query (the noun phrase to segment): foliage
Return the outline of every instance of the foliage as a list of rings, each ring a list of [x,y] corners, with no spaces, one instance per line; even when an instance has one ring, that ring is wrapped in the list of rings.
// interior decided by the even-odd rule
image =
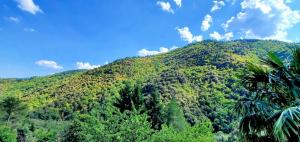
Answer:
[[[163,126],[161,131],[153,135],[150,141],[157,142],[212,142],[214,141],[213,136],[211,124],[208,120],[208,122],[203,122],[199,123],[194,126],[189,126],[185,128],[185,129],[181,131],[177,131],[177,130],[171,127],[169,127],[165,125]]]
[[[0,123],[0,142],[16,142],[16,132],[15,132],[10,128],[4,125],[1,125]]]
[[[4,112],[5,117],[4,119],[8,122],[10,122],[11,119],[20,116],[20,115],[26,108],[25,106],[19,98],[13,96],[9,96],[5,98],[4,98],[2,102],[0,102],[0,110]]]
[[[122,88],[119,93],[120,95],[120,97],[115,104],[115,106],[119,108],[121,112],[124,112],[125,110],[132,111],[133,109],[137,110],[143,107],[144,101],[144,99],[142,95],[142,87],[140,83],[136,83],[134,86],[132,82],[125,82],[125,86],[123,90]]]
[[[244,96],[249,96],[248,91],[242,85],[240,78],[241,74],[249,72],[245,68],[247,60],[258,64],[258,59],[271,51],[279,52],[284,55],[281,51],[286,51],[300,45],[276,41],[246,40],[227,41],[229,42],[205,41],[191,44],[164,54],[145,57],[134,57],[117,60],[107,65],[91,70],[82,70],[65,72],[42,77],[34,77],[22,79],[0,79],[0,102],[11,96],[17,96],[27,108],[25,113],[14,113],[12,118],[25,118],[23,119],[13,119],[8,123],[4,120],[0,122],[7,125],[11,132],[16,136],[17,129],[24,129],[27,141],[63,141],[68,135],[83,141],[93,141],[101,136],[108,141],[142,140],[147,141],[157,134],[170,133],[170,137],[179,138],[180,134],[188,138],[193,133],[198,134],[194,131],[186,132],[190,129],[197,128],[203,117],[209,119],[213,133],[222,132],[224,136],[236,137],[234,130],[236,129],[238,119],[233,108],[237,100]],[[171,122],[177,126],[183,126],[176,124],[189,123],[182,131],[166,126],[167,120],[168,105],[174,98],[181,110],[174,114],[180,114],[181,119]],[[297,110],[291,109],[291,111],[283,111],[277,110],[273,113],[278,113],[277,119],[280,114],[285,114]],[[8,117],[6,111],[1,111],[0,116]],[[280,107],[288,103],[294,98],[288,98]],[[282,93],[290,88],[282,88],[277,90]],[[286,127],[286,123],[277,123],[279,127]],[[288,115],[283,115],[281,120],[288,120]],[[276,102],[283,99],[279,98],[272,101]],[[207,136],[199,134],[203,139]],[[298,113],[292,113],[294,118]],[[72,136],[73,131],[79,131]],[[135,133],[142,137],[135,137]],[[137,131],[128,130],[133,128]],[[265,105],[262,102],[259,106]],[[127,133],[133,136],[126,136]],[[272,70],[267,67],[267,71]]]
[[[150,92],[150,96],[145,102],[145,106],[147,110],[150,121],[153,129],[160,130],[161,128],[161,126],[164,122],[164,116],[163,107],[161,101],[160,95],[156,87],[152,85],[148,85],[148,86],[144,88],[147,88],[146,91]]]
[[[300,120],[299,93],[300,81],[299,75],[300,59],[300,48],[295,48],[290,56],[286,56],[285,53],[278,53],[270,52],[267,58],[261,58],[261,65],[257,65],[249,62],[248,68],[250,73],[246,74],[243,81],[250,92],[249,95],[241,99],[239,103],[237,103],[237,109],[240,115],[243,116],[240,124],[240,128],[243,138],[248,141],[299,141],[300,127],[299,128]]]
[[[168,126],[173,128],[178,131],[180,131],[184,130],[187,125],[188,125],[184,117],[183,113],[181,109],[178,105],[175,99],[171,100],[171,101],[167,107],[166,122]]]
[[[97,118],[94,117],[89,115],[80,115],[79,118],[76,118],[69,127],[67,132],[64,136],[64,141],[69,142],[89,142],[96,141],[102,138],[103,133],[102,132],[104,131],[104,127]]]

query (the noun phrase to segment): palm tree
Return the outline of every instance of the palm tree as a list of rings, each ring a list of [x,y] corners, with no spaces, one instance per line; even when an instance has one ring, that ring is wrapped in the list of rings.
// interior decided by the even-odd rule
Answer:
[[[296,141],[296,142],[300,141],[300,89],[300,49],[294,49],[289,57],[284,59],[276,53],[270,52],[267,58],[262,58],[259,65],[252,63],[248,63],[248,72],[244,77],[242,81],[246,88],[248,89],[249,93],[238,101],[236,108],[238,114],[242,116],[239,127],[243,141],[254,141],[258,142],[263,141],[275,141],[284,142],[286,141],[291,142]]]

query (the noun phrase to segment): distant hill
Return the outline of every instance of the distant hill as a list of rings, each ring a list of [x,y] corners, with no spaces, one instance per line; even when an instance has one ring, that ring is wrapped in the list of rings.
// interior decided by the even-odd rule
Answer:
[[[185,117],[192,124],[196,122],[201,116],[205,116],[209,118],[213,124],[214,132],[221,131],[229,134],[233,129],[236,118],[233,111],[233,105],[236,99],[246,93],[239,81],[239,77],[244,71],[244,66],[247,61],[257,62],[258,57],[265,56],[268,51],[274,51],[278,52],[287,51],[292,48],[300,47],[300,45],[276,41],[246,40],[237,40],[228,42],[206,41],[191,44],[164,54],[146,57],[138,57],[126,58],[118,60],[105,66],[90,70],[71,71],[43,77],[36,77],[25,79],[0,79],[0,98],[5,96],[16,95],[20,96],[23,100],[29,104],[30,112],[41,118],[46,118],[51,109],[58,113],[63,110],[64,114],[58,114],[66,120],[71,119],[68,114],[93,107],[93,102],[97,102],[101,96],[106,96],[113,100],[118,96],[118,90],[125,80],[138,81],[142,81],[144,90],[150,86],[154,86],[158,87],[163,99],[163,104],[169,102],[171,98],[176,98],[184,110]]]

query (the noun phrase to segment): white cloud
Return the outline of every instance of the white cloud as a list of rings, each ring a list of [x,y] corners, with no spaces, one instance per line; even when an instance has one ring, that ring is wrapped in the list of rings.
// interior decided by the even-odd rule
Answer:
[[[6,19],[13,22],[18,23],[20,22],[20,19],[17,17],[10,16],[12,17],[7,17]]]
[[[201,30],[203,31],[207,31],[210,27],[210,25],[212,22],[212,17],[211,16],[207,14],[202,22]]]
[[[236,17],[232,17],[224,23],[223,22],[222,26],[225,31],[227,31],[228,27],[229,29],[229,24],[232,23],[235,18]]]
[[[174,1],[178,7],[181,7],[182,5],[182,0],[174,0]]]
[[[278,40],[289,41],[287,38],[288,33],[287,30],[293,27],[300,22],[300,11],[292,10],[287,4],[286,6],[285,0],[243,0],[241,3],[241,10],[236,16],[232,17],[227,22],[222,25],[225,31],[229,31],[240,34],[241,38],[248,38],[269,39],[273,39]]]
[[[34,3],[33,0],[16,0],[18,3],[18,7],[22,10],[28,12],[32,14],[37,14],[35,13],[42,12],[40,13],[44,12],[39,8],[39,6]]]
[[[91,65],[90,63],[86,62],[76,62],[76,65],[77,69],[88,69],[88,70],[100,67],[102,65]]]
[[[244,0],[241,4],[241,8],[244,9],[258,9],[265,14],[266,14],[270,13],[272,9],[270,3],[268,1],[270,0],[263,1],[265,0]]]
[[[203,37],[201,35],[195,36],[191,33],[188,27],[184,27],[182,28],[176,28],[178,32],[179,33],[181,38],[189,43],[191,43],[195,41],[202,41],[203,39]]]
[[[215,31],[216,32],[211,33],[209,36],[214,39],[217,40],[229,40],[233,38],[233,33],[232,32],[226,33],[223,35],[222,35]]]
[[[169,49],[172,50],[174,50],[180,47],[176,46],[173,46]]]
[[[169,51],[169,49],[164,47],[162,47],[158,50],[160,51],[153,51],[145,49],[139,50],[137,54],[139,55],[137,56],[147,56],[156,55],[161,53],[165,53]]]
[[[32,28],[24,28],[24,31],[27,32],[35,32],[36,30]]]
[[[220,9],[224,6],[225,6],[225,5],[224,1],[213,1],[214,4],[212,8],[211,7],[211,12],[213,12]]]
[[[174,12],[169,2],[159,1],[158,0],[157,5],[159,5],[160,6],[162,10],[170,13],[174,13]]]
[[[54,61],[48,60],[41,60],[37,61],[34,63],[40,66],[54,69],[62,69],[63,67],[59,65]]]
[[[145,56],[150,56],[159,54],[164,53],[166,53],[172,50],[174,50],[178,48],[177,46],[174,46],[170,48],[162,47],[160,47],[159,51],[153,51],[145,49],[142,49],[138,51],[137,55],[140,56],[144,57]]]

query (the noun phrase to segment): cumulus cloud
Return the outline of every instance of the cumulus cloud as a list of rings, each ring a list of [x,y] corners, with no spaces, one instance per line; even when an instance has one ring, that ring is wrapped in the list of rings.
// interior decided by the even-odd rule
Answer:
[[[177,30],[180,35],[181,39],[182,39],[188,42],[189,43],[191,43],[195,41],[202,41],[203,39],[203,37],[201,35],[195,36],[191,33],[188,27],[184,27],[182,28],[176,28]]]
[[[217,40],[229,40],[233,38],[233,33],[232,32],[226,33],[223,35],[222,35],[219,33],[215,31],[216,32],[211,33],[209,36],[214,39]]]
[[[49,68],[56,69],[59,70],[57,69],[62,69],[63,67],[59,65],[54,61],[48,60],[38,60],[40,61],[36,61],[35,64],[39,66]]]
[[[153,51],[145,49],[143,49],[138,51],[138,56],[147,56],[156,55],[161,53],[165,53],[169,51],[169,49],[164,47],[160,47],[159,51],[154,51],[153,49]]]
[[[213,1],[214,4],[212,8],[211,7],[211,12],[213,12],[220,9],[224,6],[225,6],[225,5],[224,1]]]
[[[227,31],[231,31],[235,33],[239,33],[242,38],[248,38],[269,39],[273,39],[278,40],[289,41],[287,38],[288,32],[287,34],[288,29],[293,27],[300,22],[300,11],[292,10],[287,4],[286,6],[285,0],[243,0],[241,3],[241,11],[235,16],[230,18],[227,22],[223,24],[223,28]]]
[[[207,14],[202,22],[201,30],[203,31],[207,31],[210,27],[210,25],[212,22],[212,17],[211,16]]]
[[[87,69],[88,70],[100,67],[102,65],[93,65],[88,62],[76,62],[76,65],[77,69]]]
[[[166,53],[170,51],[179,48],[176,46],[174,46],[170,48],[163,47],[159,47],[161,48],[157,51],[153,50],[153,51],[145,49],[142,49],[138,51],[137,55],[140,56],[144,57],[145,56],[150,56],[159,54],[164,53]]]
[[[182,5],[182,0],[174,0],[174,1],[178,7],[181,7]]]
[[[20,19],[17,17],[10,16],[12,17],[7,17],[6,19],[13,22],[18,23],[20,22]]]
[[[30,13],[35,15],[36,13],[41,12],[41,13],[43,12],[38,5],[37,5],[32,1],[34,0],[16,0],[17,4],[18,2],[18,7],[22,10]]]
[[[169,2],[159,1],[158,0],[157,5],[159,5],[162,10],[170,13],[174,13],[174,12]]]

